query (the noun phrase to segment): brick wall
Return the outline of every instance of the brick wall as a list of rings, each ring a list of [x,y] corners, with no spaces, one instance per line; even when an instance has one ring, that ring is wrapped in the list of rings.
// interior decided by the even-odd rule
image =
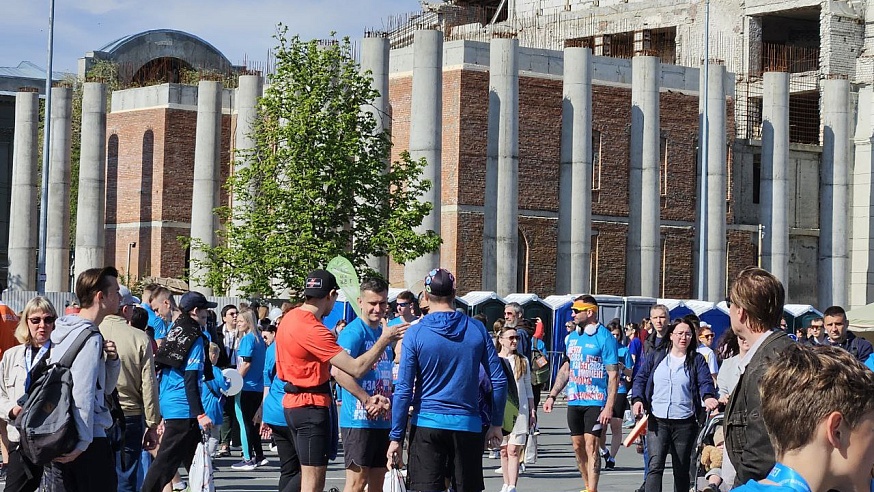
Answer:
[[[136,279],[146,276],[181,277],[186,267],[187,255],[177,236],[188,236],[191,229],[187,226],[191,217],[194,152],[197,114],[195,110],[159,108],[110,113],[107,118],[108,137],[106,262],[117,266],[123,275]],[[229,174],[231,130],[231,117],[227,115],[222,117],[221,184]],[[220,204],[227,205],[227,194],[222,187],[220,194]],[[134,241],[137,246],[131,249],[130,267],[128,271],[128,248]]]

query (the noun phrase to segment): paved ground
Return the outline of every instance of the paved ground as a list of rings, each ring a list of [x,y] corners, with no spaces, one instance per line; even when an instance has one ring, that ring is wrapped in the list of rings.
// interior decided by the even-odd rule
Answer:
[[[566,407],[560,406],[551,414],[540,414],[539,460],[520,477],[518,487],[519,491],[558,492],[579,492],[582,488],[582,481],[577,470],[566,425]],[[250,472],[233,471],[230,467],[239,457],[216,459],[219,471],[215,475],[216,491],[276,491],[279,473],[277,455],[268,452],[270,464]],[[599,489],[603,492],[632,492],[642,484],[642,457],[632,448],[623,448],[618,457],[616,470],[603,472]],[[493,471],[500,465],[499,460],[493,460],[484,456],[483,461],[487,492],[498,492],[502,484],[501,476]],[[342,491],[344,483],[344,471],[342,467],[342,457],[329,465],[326,490],[335,487]],[[673,482],[668,469],[664,482],[664,491],[673,490]]]

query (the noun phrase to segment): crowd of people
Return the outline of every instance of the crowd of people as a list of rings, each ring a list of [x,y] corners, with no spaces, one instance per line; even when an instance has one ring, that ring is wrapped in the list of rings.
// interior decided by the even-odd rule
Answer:
[[[506,304],[503,317],[487,330],[484,316],[470,317],[455,308],[456,283],[452,272],[439,268],[430,271],[418,296],[408,290],[397,296],[395,312],[389,313],[388,283],[371,277],[360,283],[357,319],[327,328],[322,321],[333,310],[340,288],[334,275],[320,268],[307,275],[302,302],[271,309],[257,304],[218,306],[196,291],[184,293],[177,304],[170,290],[157,285],[146,286],[141,300],[118,282],[118,271],[109,267],[82,272],[75,285],[78,307],[62,317],[45,297],[32,298],[21,311],[13,342],[1,347],[0,428],[7,491],[169,491],[186,489],[178,469],[190,469],[200,443],[215,457],[228,457],[238,448],[242,459],[229,468],[250,471],[269,463],[263,443],[269,442],[279,458],[281,492],[323,492],[328,463],[337,457],[342,438],[346,492],[380,491],[388,470],[399,470],[410,491],[483,491],[483,451],[500,459],[501,492],[516,492],[527,453],[537,453],[538,411],[554,412],[557,400],[565,400],[568,431],[585,492],[597,492],[602,471],[614,469],[624,430],[646,417],[647,430],[638,440],[644,468],[642,492],[661,491],[667,456],[671,457],[674,492],[731,490],[869,491],[874,470],[874,352],[871,343],[849,331],[845,310],[832,305],[802,330],[782,328],[785,292],[781,283],[764,269],[746,268],[733,282],[727,300],[732,325],[717,341],[715,329],[692,314],[672,321],[668,307],[656,303],[641,323],[600,322],[598,300],[589,294],[575,297],[561,359],[549,357],[542,320],[526,317],[518,303]],[[69,359],[76,439],[43,463],[30,458],[22,443],[21,412],[50,367]],[[233,373],[240,376],[239,393],[231,392]]]

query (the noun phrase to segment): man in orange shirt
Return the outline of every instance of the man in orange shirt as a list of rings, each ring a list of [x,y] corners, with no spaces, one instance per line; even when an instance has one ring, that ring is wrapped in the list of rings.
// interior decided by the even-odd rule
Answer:
[[[335,276],[326,270],[318,269],[307,275],[304,293],[306,299],[303,305],[285,314],[275,335],[277,376],[286,383],[286,394],[283,400],[284,412],[301,465],[301,492],[323,492],[326,471],[332,444],[335,438],[336,420],[329,384],[331,365],[356,378],[360,378],[371,369],[391,342],[401,338],[409,325],[403,324],[383,328],[382,334],[372,348],[357,358],[353,358],[338,345],[335,338],[321,320],[332,311],[339,289]],[[367,400],[366,407],[369,413],[377,413],[388,409],[390,403],[383,395],[374,395]]]

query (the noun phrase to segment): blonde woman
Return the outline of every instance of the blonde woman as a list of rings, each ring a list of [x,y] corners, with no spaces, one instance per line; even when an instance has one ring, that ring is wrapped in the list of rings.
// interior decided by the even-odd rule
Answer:
[[[36,491],[39,487],[44,468],[29,462],[21,453],[18,445],[20,437],[17,429],[11,424],[22,410],[17,402],[25,393],[30,384],[45,370],[51,347],[50,339],[57,316],[56,310],[49,300],[43,297],[35,297],[26,304],[18,326],[15,331],[15,337],[21,344],[4,351],[0,365],[0,373],[4,381],[0,385],[0,418],[8,422],[7,429],[10,446],[10,453],[5,487],[5,491],[13,492]]]
[[[520,454],[527,441],[528,432],[536,423],[536,409],[534,404],[529,365],[526,358],[517,351],[519,338],[515,328],[505,326],[498,333],[499,356],[506,359],[509,363],[517,386],[519,398],[519,417],[516,421],[511,433],[503,438],[501,446],[501,467],[504,483],[501,492],[515,492],[518,479],[520,460]]]
[[[240,401],[244,422],[240,424],[245,426],[249,449],[244,451],[244,459],[231,467],[235,470],[250,471],[257,467],[266,465],[268,461],[264,455],[259,430],[255,425],[254,420],[263,400],[263,373],[267,346],[262,338],[255,312],[250,309],[242,309],[239,313],[236,321],[237,335],[239,339],[237,369],[243,378],[244,383],[240,396]]]

